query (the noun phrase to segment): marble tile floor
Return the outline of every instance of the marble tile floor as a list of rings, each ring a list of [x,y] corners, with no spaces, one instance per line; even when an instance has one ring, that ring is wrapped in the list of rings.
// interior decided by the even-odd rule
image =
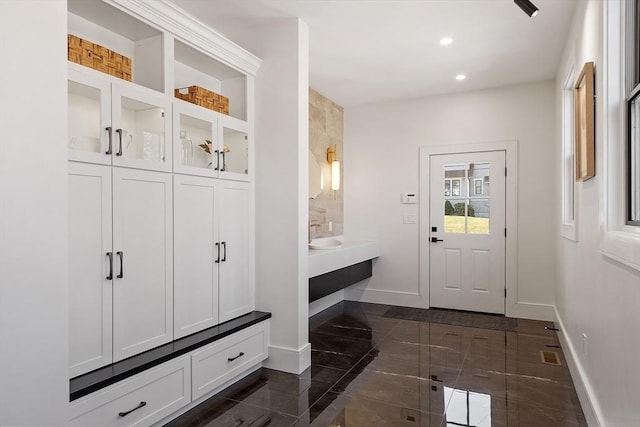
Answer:
[[[387,426],[443,427],[466,426],[488,427],[495,426],[545,427],[550,426],[587,426],[555,331],[547,330],[551,323],[518,319],[505,330],[460,326],[455,311],[436,317],[452,319],[448,324],[388,317],[399,312],[389,306],[344,301],[310,318],[310,340],[312,347],[312,366],[299,376],[267,369],[259,370],[171,422],[167,426],[237,427],[282,426],[329,426],[354,427]],[[541,352],[555,352],[556,360],[545,360],[557,364],[543,363]],[[491,320],[478,315],[478,326],[493,324]],[[466,326],[473,314],[459,313]]]

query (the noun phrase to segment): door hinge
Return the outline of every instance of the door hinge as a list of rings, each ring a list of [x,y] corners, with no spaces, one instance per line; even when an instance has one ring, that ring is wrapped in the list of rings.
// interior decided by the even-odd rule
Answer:
[[[506,166],[504,170],[505,176],[506,178],[507,175],[507,170]]]
[[[504,231],[504,236],[507,237],[507,228],[505,228]]]
[[[504,292],[504,296],[506,300],[507,297],[507,291],[505,287]]]

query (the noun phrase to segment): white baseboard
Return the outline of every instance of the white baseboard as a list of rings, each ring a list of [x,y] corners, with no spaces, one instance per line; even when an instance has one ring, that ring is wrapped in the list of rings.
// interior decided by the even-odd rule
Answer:
[[[553,322],[555,319],[555,307],[551,305],[518,302],[513,305],[506,308],[506,316],[510,317],[535,320],[548,321]]]
[[[559,330],[558,334],[577,394],[587,422],[590,427],[604,427],[602,412],[594,392],[583,367],[577,355],[575,348],[568,336],[562,320],[555,306],[554,307],[555,322]]]
[[[429,308],[428,303],[419,293],[394,292],[396,291],[359,288],[356,285],[345,289],[344,300],[400,306],[419,308]]]
[[[309,306],[309,317],[313,316],[318,313],[344,300],[344,290],[340,290],[332,294],[326,296],[310,303]]]
[[[299,349],[286,348],[272,345],[269,346],[269,358],[264,362],[264,366],[270,369],[296,374],[300,374],[311,365],[311,347],[310,343],[308,343]]]

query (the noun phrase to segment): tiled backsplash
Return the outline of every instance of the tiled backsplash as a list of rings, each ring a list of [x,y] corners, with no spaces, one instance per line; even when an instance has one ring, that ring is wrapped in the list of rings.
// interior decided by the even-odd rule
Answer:
[[[313,237],[326,237],[343,235],[344,216],[343,211],[343,180],[344,174],[343,139],[344,116],[342,107],[312,89],[309,89],[309,148],[314,155],[322,170],[324,185],[322,192],[314,199],[309,199],[309,217],[312,222],[319,223],[320,227],[314,227],[312,231]],[[327,161],[327,151],[329,147],[336,147],[336,159],[340,161],[341,167],[341,185],[339,191],[331,191],[331,170],[330,165]],[[332,226],[332,231],[329,231],[329,222]]]

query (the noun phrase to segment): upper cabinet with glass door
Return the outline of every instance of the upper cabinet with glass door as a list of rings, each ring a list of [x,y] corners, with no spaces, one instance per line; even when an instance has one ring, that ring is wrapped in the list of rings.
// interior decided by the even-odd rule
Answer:
[[[131,82],[79,64],[69,62],[68,98],[69,160],[166,171],[171,171],[170,128],[170,119],[164,115],[170,111],[170,103],[164,93],[164,61],[163,57],[164,33],[101,1],[95,0],[68,0],[68,17],[69,33],[123,55],[131,59]],[[100,57],[95,61],[103,61]]]
[[[251,179],[252,174],[251,157],[251,135],[249,123],[251,107],[251,99],[248,95],[252,90],[253,81],[251,77],[179,40],[174,40],[174,88],[186,94],[189,87],[196,86],[223,96],[228,99],[228,112],[222,109],[216,111],[215,106],[197,105],[175,97],[174,104],[174,150],[173,155],[175,172],[247,181]]]

